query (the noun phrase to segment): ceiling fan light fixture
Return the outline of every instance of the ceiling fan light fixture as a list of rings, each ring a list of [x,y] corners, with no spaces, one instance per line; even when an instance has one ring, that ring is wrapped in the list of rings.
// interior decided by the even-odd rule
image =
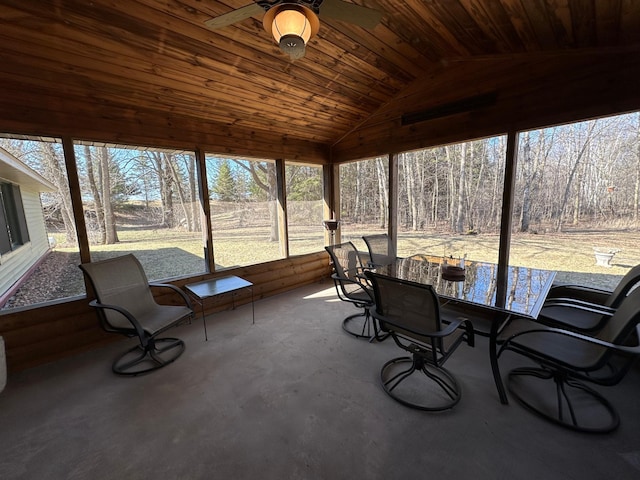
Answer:
[[[266,31],[271,33],[283,52],[288,54],[292,60],[298,59],[304,57],[306,44],[318,32],[319,26],[319,21],[317,15],[311,10],[305,7],[297,5],[289,5],[285,4],[269,9],[265,15],[263,22],[264,27]]]

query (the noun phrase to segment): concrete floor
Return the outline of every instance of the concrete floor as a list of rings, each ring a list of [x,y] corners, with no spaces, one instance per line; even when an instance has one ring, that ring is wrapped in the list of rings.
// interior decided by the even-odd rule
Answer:
[[[0,479],[384,479],[435,478],[448,479],[640,479],[640,370],[633,370],[620,385],[602,390],[619,409],[623,423],[615,433],[603,436],[576,434],[534,417],[513,401],[508,407],[499,404],[489,365],[487,340],[479,337],[475,349],[462,345],[447,364],[464,388],[463,398],[452,411],[435,414],[408,409],[390,399],[380,387],[378,377],[381,365],[401,352],[392,342],[370,343],[350,337],[341,330],[341,320],[355,308],[337,300],[331,283],[316,284],[255,303],[256,323],[252,326],[250,305],[208,317],[209,341],[205,343],[201,319],[171,332],[187,341],[187,350],[173,365],[139,378],[120,378],[110,372],[111,359],[129,344],[127,339],[96,351],[13,375],[0,398]],[[504,373],[511,359],[505,357]]]

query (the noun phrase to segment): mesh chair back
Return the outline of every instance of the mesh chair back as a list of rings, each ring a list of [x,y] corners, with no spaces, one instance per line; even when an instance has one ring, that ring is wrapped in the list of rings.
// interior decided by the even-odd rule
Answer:
[[[378,265],[387,265],[392,264],[396,257],[396,253],[392,246],[387,234],[379,234],[377,235],[364,236],[362,237],[366,244],[370,255],[371,263]]]
[[[334,266],[335,272],[339,277],[351,280],[358,281],[357,275],[362,274],[363,266],[359,253],[351,241],[333,246],[329,246],[325,247],[332,259]]]
[[[629,295],[625,297],[616,311],[596,337],[602,340],[613,343],[619,344],[625,341],[636,327],[640,320],[640,288],[633,290]]]
[[[404,336],[424,341],[424,337],[419,332],[430,333],[441,331],[440,309],[438,297],[431,285],[411,282],[369,272],[367,275],[372,282],[374,290],[376,312],[392,322],[392,327],[381,321],[381,329],[386,330],[391,330]],[[440,348],[440,343],[436,342]]]
[[[116,305],[125,309],[137,318],[152,310],[157,304],[154,299],[150,289],[148,280],[142,266],[133,254],[128,254],[123,256],[112,258],[97,262],[82,264],[81,268],[89,277],[98,301],[103,304]],[[131,328],[131,324],[123,315],[116,311],[108,309],[101,309],[107,322],[114,328]]]
[[[620,281],[616,288],[608,298],[605,306],[613,308],[618,308],[627,295],[629,295],[630,291],[636,287],[640,281],[640,265],[637,265],[630,270]]]

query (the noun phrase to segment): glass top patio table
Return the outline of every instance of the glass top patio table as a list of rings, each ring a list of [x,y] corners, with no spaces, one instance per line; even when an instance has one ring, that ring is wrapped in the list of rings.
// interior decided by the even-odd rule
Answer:
[[[484,262],[437,257],[426,255],[415,255],[407,258],[399,258],[392,264],[374,269],[380,274],[420,283],[431,284],[439,296],[463,303],[508,314],[514,314],[531,318],[537,318],[555,277],[555,272],[518,266],[509,266],[506,294],[503,302],[498,300],[497,287],[498,265]],[[465,268],[464,278],[457,280],[448,280],[442,277],[442,266],[446,263]]]

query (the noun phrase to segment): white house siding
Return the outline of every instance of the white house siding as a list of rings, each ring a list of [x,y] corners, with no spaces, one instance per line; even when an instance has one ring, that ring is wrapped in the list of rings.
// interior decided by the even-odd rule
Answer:
[[[21,193],[25,215],[27,223],[30,241],[13,251],[0,256],[0,296],[3,294],[15,283],[49,250],[48,239],[45,227],[41,202],[38,192],[29,191],[21,187]]]

